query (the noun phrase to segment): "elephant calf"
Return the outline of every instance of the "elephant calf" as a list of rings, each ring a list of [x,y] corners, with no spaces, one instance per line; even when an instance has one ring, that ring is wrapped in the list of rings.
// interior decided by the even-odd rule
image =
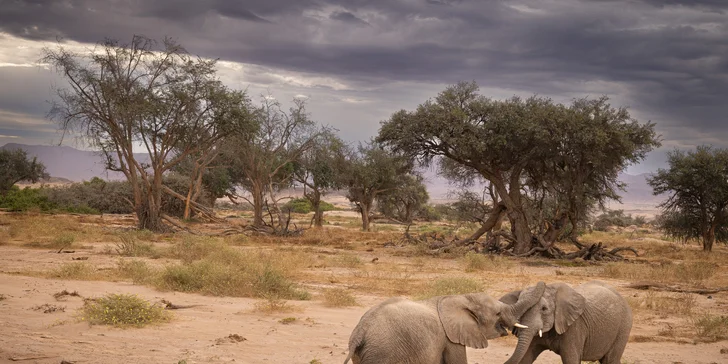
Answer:
[[[518,343],[513,355],[505,364],[529,364],[534,362],[541,352],[549,349],[560,355],[564,364],[579,364],[583,361],[598,361],[602,364],[619,364],[627,343],[632,325],[632,314],[631,309],[625,299],[611,287],[601,282],[592,281],[573,288],[563,283],[548,284],[542,298],[518,320],[529,329],[517,329]],[[514,291],[502,297],[500,301],[507,303],[520,302],[521,291]]]
[[[348,363],[351,358],[355,364],[467,364],[466,351],[465,347],[484,348],[488,345],[487,339],[508,335],[506,330],[515,327],[528,328],[517,323],[517,319],[538,302],[545,290],[545,284],[541,282],[535,286],[521,292],[514,302],[508,304],[497,301],[485,293],[434,297],[426,300],[414,301],[403,298],[392,298],[373,307],[364,314],[350,336],[349,345],[349,354],[344,363]]]

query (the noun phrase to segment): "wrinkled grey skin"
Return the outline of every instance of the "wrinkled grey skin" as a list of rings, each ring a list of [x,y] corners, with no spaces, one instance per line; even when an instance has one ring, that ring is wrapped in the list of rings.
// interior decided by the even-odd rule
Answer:
[[[604,283],[596,281],[592,281],[573,288],[563,283],[548,284],[546,290],[540,301],[532,307],[518,321],[529,328],[515,330],[519,339],[516,349],[506,364],[524,364],[533,363],[542,351],[550,350],[560,355],[564,364],[579,364],[583,361],[598,361],[602,364],[619,364],[628,340],[632,325],[632,313],[628,304],[615,290]],[[512,303],[518,299],[520,291],[515,291],[504,296],[499,300],[505,303]],[[543,331],[543,337],[539,337],[539,330]]]
[[[536,286],[525,290],[510,304],[504,304],[484,293],[450,296],[442,296],[420,301],[413,301],[403,298],[392,298],[373,307],[364,314],[350,336],[349,345],[349,355],[344,363],[352,359],[354,364],[467,364],[466,347],[485,348],[488,344],[487,340],[507,335],[507,328],[513,328],[516,318],[522,315],[539,300],[545,289],[545,284],[541,282]]]

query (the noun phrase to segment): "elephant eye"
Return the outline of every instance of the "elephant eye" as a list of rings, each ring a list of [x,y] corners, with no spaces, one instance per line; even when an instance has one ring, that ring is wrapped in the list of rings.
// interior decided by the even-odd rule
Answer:
[[[496,316],[500,317],[501,316],[501,312],[497,312],[496,315]]]
[[[546,305],[545,307],[544,305],[542,308],[542,311],[546,311],[547,309]]]

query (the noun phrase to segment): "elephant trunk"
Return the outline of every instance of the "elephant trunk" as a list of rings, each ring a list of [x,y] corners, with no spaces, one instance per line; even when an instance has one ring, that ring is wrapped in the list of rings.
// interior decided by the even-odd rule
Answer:
[[[505,324],[510,328],[511,328],[517,323],[519,318],[523,316],[525,312],[537,303],[538,303],[545,291],[545,283],[539,282],[536,286],[523,291],[521,293],[517,302],[511,305],[506,305],[502,312],[502,318]]]
[[[504,364],[518,364],[522,360],[526,353],[530,345],[533,338],[538,330],[537,328],[528,326],[530,327],[527,329],[522,329],[518,331],[518,342],[515,350],[513,354]]]

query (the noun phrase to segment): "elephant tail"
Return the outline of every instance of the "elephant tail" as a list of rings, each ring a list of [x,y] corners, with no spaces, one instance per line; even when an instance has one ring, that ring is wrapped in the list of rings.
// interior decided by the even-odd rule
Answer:
[[[356,352],[360,349],[364,342],[364,337],[363,330],[355,330],[350,338],[349,343],[349,353],[343,364],[347,364],[352,359]]]

